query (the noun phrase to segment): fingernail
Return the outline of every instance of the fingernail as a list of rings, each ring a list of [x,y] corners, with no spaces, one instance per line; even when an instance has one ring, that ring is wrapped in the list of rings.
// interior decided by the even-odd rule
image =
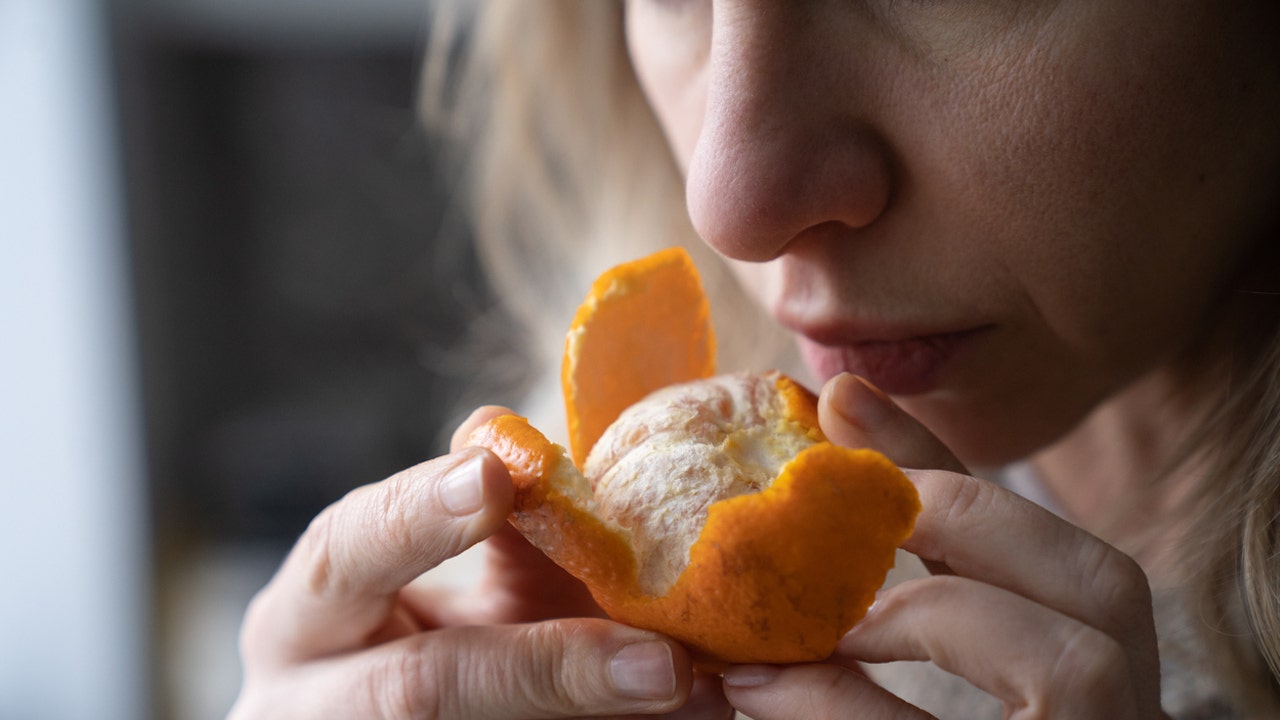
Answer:
[[[878,389],[872,386],[862,378],[849,374],[845,374],[838,378],[833,386],[830,400],[832,408],[849,422],[869,432],[874,432],[881,429],[888,423],[893,411],[892,401]]]
[[[854,655],[859,642],[858,637],[861,630],[866,627],[866,623],[874,614],[886,591],[882,589],[876,592],[874,600],[865,613],[837,643],[835,654],[847,656]]]
[[[480,469],[483,459],[481,455],[476,456],[465,460],[448,472],[439,485],[439,495],[442,505],[452,514],[459,517],[474,514],[484,507],[484,497],[483,478]]]
[[[725,685],[737,688],[750,688],[759,687],[773,682],[780,675],[780,667],[764,665],[742,665],[730,667],[726,669],[723,676]]]
[[[625,696],[638,699],[653,700],[664,700],[673,697],[677,689],[672,652],[668,644],[658,641],[645,641],[628,645],[617,652],[610,661],[609,667],[615,690]]]
[[[855,624],[853,628],[843,636],[837,643],[834,654],[838,656],[852,656],[856,654],[856,649],[858,646],[858,635],[861,624]]]

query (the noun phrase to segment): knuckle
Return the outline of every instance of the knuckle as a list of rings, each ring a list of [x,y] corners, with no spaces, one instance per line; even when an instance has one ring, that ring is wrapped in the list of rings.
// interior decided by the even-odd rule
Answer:
[[[830,717],[847,717],[848,708],[874,707],[882,702],[877,699],[878,686],[864,677],[846,668],[829,665],[821,665],[825,676],[820,678],[820,691],[812,695],[811,704],[813,712],[805,717],[832,718]],[[901,708],[900,713],[894,716],[901,718],[915,718],[920,716],[907,708]]]
[[[440,688],[432,698],[408,693],[409,705],[416,713],[407,717],[455,717],[454,711],[480,712],[484,717],[502,717],[517,713],[533,717],[598,716],[605,697],[600,662],[585,661],[589,655],[593,660],[602,641],[603,623],[579,619],[547,621],[506,628],[497,636],[490,629],[460,628],[452,631],[457,651],[449,656],[446,672],[427,667],[409,675],[427,678],[426,686]]]
[[[1119,622],[1130,623],[1149,613],[1152,605],[1152,597],[1149,582],[1143,569],[1135,560],[1109,545],[1099,542],[1091,542],[1084,547],[1082,561],[1083,570],[1099,603]]]
[[[379,484],[376,497],[365,503],[365,516],[360,519],[372,529],[370,536],[381,554],[391,558],[412,558],[423,551],[415,542],[414,524],[410,509],[417,504],[412,485],[406,481],[404,475],[397,475]]]
[[[942,520],[945,525],[950,526],[960,525],[969,522],[969,518],[981,513],[983,509],[991,500],[992,492],[987,483],[966,475],[952,473],[948,473],[943,484],[944,491],[939,499],[943,504]]]
[[[367,573],[361,572],[362,567],[400,566],[420,562],[437,552],[432,537],[419,538],[414,526],[412,509],[418,505],[415,488],[400,475],[381,482],[355,489],[317,515],[303,533],[294,552],[300,565],[304,590],[313,596],[323,599],[343,598],[366,591]]]
[[[457,521],[444,511],[436,494],[438,484],[420,468],[411,468],[365,489],[370,495],[363,499],[359,521],[370,530],[369,534],[374,552],[397,564],[430,565],[455,555],[465,548],[467,523]]]
[[[369,675],[363,690],[365,705],[370,712],[361,715],[375,718],[433,720],[452,716],[449,711],[447,694],[441,689],[457,687],[456,666],[450,663],[437,662],[432,654],[415,644],[383,658],[383,666]]]
[[[964,474],[941,470],[909,470],[908,474],[919,490],[924,509],[917,520],[915,532],[910,540],[912,552],[930,560],[946,562],[950,545],[945,539],[959,533],[970,532],[983,523],[996,494],[989,483]]]
[[[577,665],[567,662],[567,646],[583,632],[581,628],[561,621],[549,621],[528,626],[523,642],[519,643],[520,651],[518,658],[521,667],[526,670],[519,675],[522,688],[535,703],[539,711],[550,713],[564,713],[584,710],[582,699],[585,695],[586,680],[576,672]]]
[[[547,621],[513,628],[513,634],[504,634],[504,640],[498,650],[490,643],[467,643],[459,647],[472,650],[459,653],[452,661],[451,670],[454,674],[445,687],[457,689],[459,696],[487,705],[491,715],[497,716],[514,706],[538,716],[586,715],[590,696],[583,693],[582,684],[574,672],[578,666],[567,657],[566,647],[575,631],[566,621]],[[449,716],[447,698],[441,703],[445,717]]]
[[[338,505],[336,504],[325,509],[312,520],[298,542],[295,551],[303,570],[302,577],[305,590],[314,596],[325,597],[340,594],[342,573],[336,572],[334,567],[335,557],[333,542],[335,535],[334,526],[336,519]]]
[[[1117,702],[1127,694],[1130,687],[1127,655],[1124,649],[1117,641],[1092,627],[1081,625],[1062,644],[1050,675],[1043,707],[1050,710],[1077,701],[1081,698],[1091,698],[1103,702]]]
[[[618,642],[613,623],[604,620],[578,618],[547,621],[529,626],[521,660],[526,671],[523,688],[538,710],[546,714],[597,715],[603,710],[615,710],[633,705],[634,701],[619,697],[611,678],[609,657]],[[654,709],[667,701],[653,701],[648,704]]]

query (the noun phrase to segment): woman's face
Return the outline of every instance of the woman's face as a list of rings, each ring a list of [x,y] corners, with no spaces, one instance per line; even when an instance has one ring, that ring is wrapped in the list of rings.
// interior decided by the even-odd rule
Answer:
[[[1272,3],[1198,0],[628,0],[628,41],[635,68],[686,178],[689,211],[701,238],[730,260],[747,286],[778,320],[796,332],[807,362],[823,379],[844,370],[862,374],[892,394],[971,463],[1001,462],[1024,454],[1060,436],[1105,396],[1174,357],[1192,341],[1241,256],[1269,225],[1280,188],[1280,22]]]

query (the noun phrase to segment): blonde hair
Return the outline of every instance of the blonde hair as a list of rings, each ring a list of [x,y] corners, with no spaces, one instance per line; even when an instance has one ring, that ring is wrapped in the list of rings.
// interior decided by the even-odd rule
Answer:
[[[740,367],[797,369],[784,336],[746,300],[713,253],[697,240],[686,214],[680,176],[635,77],[625,50],[621,2],[562,0],[550,3],[521,0],[438,0],[427,75],[426,114],[433,128],[460,140],[468,155],[475,237],[494,284],[527,334],[528,361],[546,378],[555,378],[564,324],[593,276],[606,266],[673,243],[688,246],[706,273],[724,356]],[[1259,714],[1276,711],[1280,666],[1280,338],[1273,301],[1262,325],[1231,339],[1236,347],[1227,398],[1182,457],[1188,461],[1209,447],[1214,453],[1192,504],[1192,519],[1181,556],[1184,597],[1202,621],[1193,629],[1204,668],[1243,711]]]
[[[633,74],[623,38],[622,3],[591,0],[544,3],[525,0],[443,1],[436,3],[425,77],[424,114],[429,127],[458,141],[466,153],[464,170],[470,187],[474,237],[491,282],[523,332],[521,348],[537,382],[525,403],[534,415],[551,416],[557,395],[554,388],[567,324],[594,277],[607,267],[671,245],[684,245],[694,256],[714,304],[722,370],[742,368],[798,370],[791,342],[743,293],[719,258],[695,237],[685,209],[679,171]]]
[[[1192,610],[1201,621],[1200,636],[1208,662],[1222,685],[1251,716],[1273,717],[1280,712],[1280,293],[1243,291],[1233,295],[1222,314],[1228,320],[1215,331],[1213,344],[1234,350],[1200,370],[1225,376],[1227,389],[1222,400],[1186,447],[1179,459],[1190,463],[1196,453],[1205,453],[1207,467],[1200,474],[1198,486],[1185,504],[1191,522],[1181,541],[1179,570],[1185,579]]]

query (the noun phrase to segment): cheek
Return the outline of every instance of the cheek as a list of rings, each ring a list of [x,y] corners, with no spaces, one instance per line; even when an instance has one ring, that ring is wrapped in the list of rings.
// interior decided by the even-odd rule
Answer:
[[[916,130],[913,155],[905,155],[910,199],[933,215],[923,233],[936,232],[931,268],[950,279],[949,288],[992,300],[985,306],[1007,323],[1001,340],[965,378],[973,382],[951,396],[908,399],[905,403],[971,462],[1003,462],[1055,440],[1107,397],[1194,346],[1247,248],[1271,226],[1280,158],[1277,123],[1275,58],[1248,57],[1204,38],[1239,37],[1241,28],[1212,27],[1212,18],[1191,18],[1185,3],[1177,4],[1183,14],[1135,36],[1123,28],[1142,26],[1075,17],[1046,44],[987,58],[981,73],[969,66],[921,87],[954,87],[947,96],[924,92],[904,101],[927,109],[944,121]],[[977,282],[966,290],[954,268]],[[1115,3],[1111,11],[1124,13],[1132,3]],[[1261,42],[1243,42],[1244,47],[1269,47]]]
[[[1271,202],[1271,192],[1257,183],[1276,162],[1276,143],[1261,130],[1275,120],[1274,111],[1246,110],[1223,96],[1248,66],[1202,40],[1205,19],[1186,16],[1146,28],[1141,42],[1132,37],[1133,23],[1073,17],[1070,31],[1003,66],[982,87],[970,87],[964,124],[981,130],[964,140],[990,150],[984,158],[969,152],[968,181],[983,194],[964,209],[972,222],[1001,238],[994,264],[1012,273],[1055,334],[1068,345],[1104,364],[1120,356],[1147,363],[1185,343],[1227,278]],[[1257,143],[1240,144],[1241,137],[1257,138]]]
[[[627,6],[626,33],[629,54],[639,82],[662,128],[679,167],[685,171],[701,130],[705,109],[706,87],[706,66],[710,50],[711,16],[710,2],[690,2],[690,8],[676,14],[655,8],[653,2],[628,2]]]

